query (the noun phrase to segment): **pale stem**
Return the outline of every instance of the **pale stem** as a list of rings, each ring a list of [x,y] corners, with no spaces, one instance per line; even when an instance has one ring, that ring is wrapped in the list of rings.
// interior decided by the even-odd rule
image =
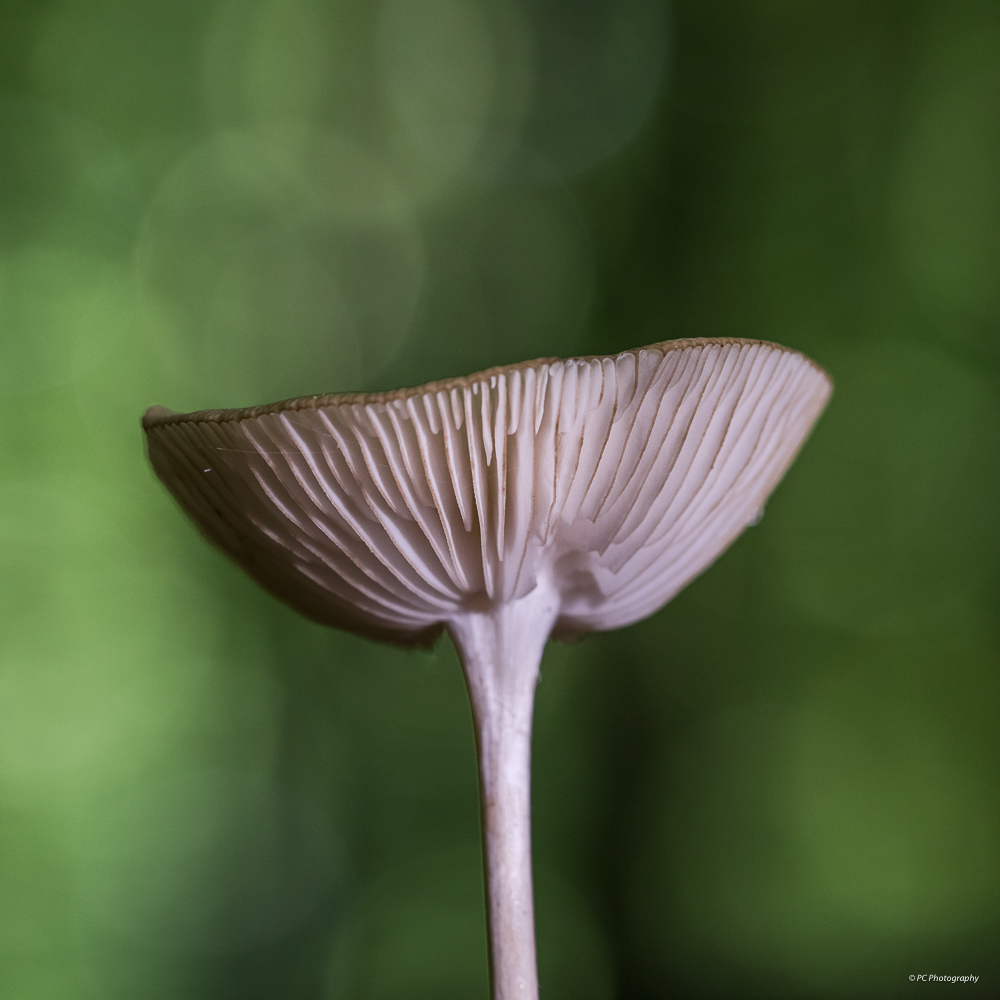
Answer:
[[[538,1000],[531,859],[530,796],[530,762],[533,703],[542,652],[558,612],[558,602],[552,591],[540,585],[530,595],[488,612],[465,614],[448,625],[463,665],[471,702],[478,750],[490,961],[491,997],[495,1000]]]

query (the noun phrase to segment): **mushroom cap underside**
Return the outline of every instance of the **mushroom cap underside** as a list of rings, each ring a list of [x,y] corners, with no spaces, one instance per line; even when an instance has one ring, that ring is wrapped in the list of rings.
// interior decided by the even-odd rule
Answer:
[[[666,342],[612,356],[530,362],[391,393],[306,397],[255,409],[176,414],[155,406],[142,419],[155,472],[207,536],[269,591],[315,621],[406,645],[431,643],[448,620],[528,595],[543,578],[561,595],[557,635],[618,628],[649,616],[714,561],[756,516],[803,443],[829,397],[832,385],[823,370],[799,353],[767,342],[723,339]]]

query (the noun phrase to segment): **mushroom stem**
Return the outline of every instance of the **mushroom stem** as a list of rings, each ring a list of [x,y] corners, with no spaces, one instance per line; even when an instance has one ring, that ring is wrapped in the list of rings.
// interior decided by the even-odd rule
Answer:
[[[448,626],[462,663],[471,701],[479,761],[482,827],[490,957],[491,997],[496,1000],[538,1000],[531,859],[530,798],[530,763],[533,702],[543,649],[559,612],[558,598],[553,589],[539,584],[529,595],[485,612],[472,612],[453,619]]]

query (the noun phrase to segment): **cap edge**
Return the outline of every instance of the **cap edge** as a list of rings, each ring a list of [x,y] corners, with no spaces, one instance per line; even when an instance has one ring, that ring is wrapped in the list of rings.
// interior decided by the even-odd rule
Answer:
[[[626,355],[651,350],[669,352],[693,347],[738,345],[759,345],[798,355],[827,380],[832,392],[832,380],[821,366],[801,352],[774,342],[748,338],[684,338],[660,342],[611,354],[573,356],[569,358],[544,357],[503,366],[496,366],[464,376],[445,378],[416,386],[387,391],[364,393],[355,392],[295,397],[273,403],[244,408],[204,410],[182,413],[160,406],[151,406],[141,419],[144,430],[177,423],[214,423],[237,422],[275,413],[344,405],[365,405],[385,403],[414,396],[460,388],[482,382],[494,376],[560,362],[613,360]]]

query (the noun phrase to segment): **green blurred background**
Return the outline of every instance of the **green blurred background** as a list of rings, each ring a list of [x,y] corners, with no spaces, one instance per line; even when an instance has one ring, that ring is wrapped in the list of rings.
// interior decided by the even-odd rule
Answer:
[[[536,356],[605,353],[679,336],[769,338],[806,351],[829,369],[837,386],[832,404],[758,526],[666,609],[634,628],[547,649],[537,705],[533,793],[541,996],[552,999],[908,996],[911,973],[978,974],[980,995],[997,989],[1000,893],[1000,4],[967,0],[794,3],[616,0],[3,0],[0,4],[0,995],[6,1000],[443,1000],[487,996],[474,741],[457,659],[447,639],[431,655],[400,652],[313,626],[263,594],[199,538],[146,467],[138,417],[153,402],[181,410],[256,404],[315,392],[392,388]]]

